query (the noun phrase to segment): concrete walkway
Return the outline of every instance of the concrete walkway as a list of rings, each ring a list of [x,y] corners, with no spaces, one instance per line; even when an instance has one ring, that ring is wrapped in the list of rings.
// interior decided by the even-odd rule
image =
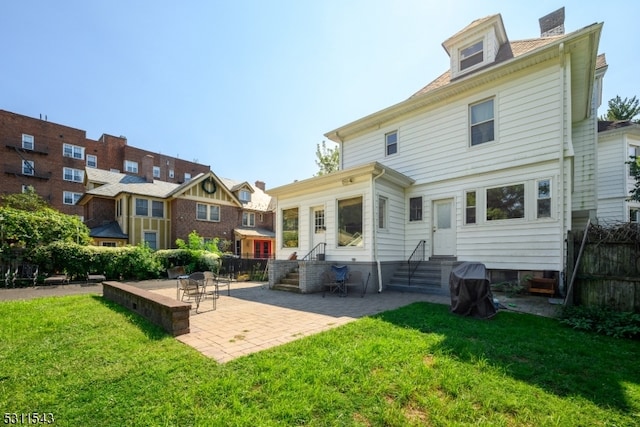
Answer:
[[[322,294],[300,294],[271,290],[264,284],[249,282],[232,283],[230,296],[222,289],[214,311],[211,298],[202,301],[198,314],[192,309],[190,319],[190,333],[175,338],[221,363],[342,325],[362,317],[398,308],[417,301],[425,301],[450,305],[450,298],[444,296],[386,291],[382,293],[369,293],[362,298],[356,293],[344,298],[328,294],[324,299]],[[89,293],[102,295],[102,285],[73,285],[66,285],[16,289],[0,289],[0,300],[23,299],[50,296]],[[559,306],[550,305],[546,297],[519,297],[511,300],[503,296],[497,296],[503,305],[512,310],[553,317]],[[128,283],[176,299],[176,280],[153,280]]]

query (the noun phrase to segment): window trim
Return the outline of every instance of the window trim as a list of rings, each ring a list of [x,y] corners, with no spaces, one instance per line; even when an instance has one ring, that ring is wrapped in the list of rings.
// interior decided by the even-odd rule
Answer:
[[[143,230],[143,232],[142,239],[145,244],[146,245],[153,250],[157,250],[158,248],[158,234],[159,234],[157,230]],[[154,239],[155,247],[150,247],[152,246],[148,245],[149,240],[147,240],[147,235],[153,235]]]
[[[161,168],[158,166],[153,166],[152,173],[153,178],[160,178],[161,174]]]
[[[164,214],[165,210],[164,201],[156,200],[151,200],[151,217],[154,218],[165,218]],[[155,214],[159,213],[157,208],[158,204],[162,208],[161,215],[159,216]]]
[[[398,130],[396,130],[385,133],[385,157],[390,156],[396,155],[398,152],[398,140],[399,142],[398,134]],[[389,140],[391,136],[395,136],[395,141],[394,141],[390,143]],[[394,147],[394,151],[390,153],[390,147]]]
[[[484,144],[493,142],[497,140],[496,133],[497,128],[496,123],[496,97],[490,97],[479,101],[469,104],[468,109],[468,116],[469,124],[468,128],[469,136],[469,146],[472,147],[482,146]],[[491,119],[480,121],[476,123],[473,122],[473,117],[472,108],[489,102],[493,103],[492,104],[492,112]],[[474,143],[473,137],[473,133],[474,127],[478,127],[488,123],[492,123],[492,139],[481,141]]]
[[[478,222],[478,191],[474,189],[475,190],[466,190],[464,193],[464,225],[476,225]],[[474,194],[475,204],[472,206],[468,204],[469,200],[468,196],[473,193]],[[473,221],[469,221],[469,210],[473,208]]]
[[[423,221],[424,215],[424,205],[423,198],[424,197],[420,196],[409,197],[409,222],[418,222]],[[412,204],[412,200],[419,200],[419,211],[419,217],[413,217]]]
[[[200,221],[219,222],[221,221],[221,209],[220,205],[201,203],[196,203],[196,220]],[[204,207],[205,219],[200,216],[201,211],[200,207]],[[213,215],[214,210],[217,210],[217,215]]]
[[[63,143],[63,157],[66,157],[79,160],[85,160],[85,147],[79,146],[72,144],[67,143]]]
[[[388,197],[383,196],[379,195],[378,198],[378,211],[377,226],[379,230],[388,230],[388,209],[389,211],[388,204]]]
[[[285,208],[281,209],[282,233],[282,240],[280,246],[283,248],[298,248],[300,241],[300,208],[297,206],[293,207]],[[295,217],[290,218],[290,220],[295,220],[295,229],[291,228],[286,228],[286,222],[285,213],[295,211]],[[291,239],[287,240],[285,234],[286,232],[292,233]],[[292,245],[287,245],[286,242],[292,242]]]
[[[28,176],[35,176],[35,164],[33,160],[24,160],[23,158],[22,163],[22,174]]]
[[[86,160],[86,166],[92,168],[97,168],[97,156],[95,155],[90,154],[86,154],[85,158]]]
[[[133,173],[137,174],[139,170],[139,167],[138,162],[129,160],[124,160],[124,169],[125,173]]]
[[[253,212],[243,211],[242,214],[242,225],[245,227],[255,227],[255,213]]]
[[[76,205],[79,199],[82,197],[83,193],[74,192],[70,191],[63,191],[63,204],[66,205]],[[67,196],[69,196],[71,200],[71,203],[67,202]]]
[[[84,179],[84,170],[67,167],[63,167],[63,181],[83,183]],[[70,172],[71,178],[72,179],[67,179],[67,172]],[[78,178],[80,179],[75,179]]]
[[[354,195],[338,199],[336,199],[336,240],[338,248],[364,248],[365,222],[365,200],[364,196],[360,194],[361,195]],[[341,225],[342,221],[341,214],[341,208],[340,203],[357,199],[360,199],[360,236],[353,237],[357,232],[351,234],[352,238],[350,242],[346,243],[341,242],[340,233],[343,229]],[[359,239],[359,243],[355,244],[349,244]],[[351,206],[352,205],[347,205],[343,207]]]
[[[485,63],[485,40],[483,36],[482,38],[474,40],[475,41],[465,45],[458,50],[458,61],[459,73],[467,72],[476,68],[480,66]],[[480,43],[480,50],[473,53],[467,57],[463,57],[464,51],[469,50],[473,48],[478,45]],[[466,61],[471,63],[469,65],[463,66],[463,63]],[[478,56],[481,57],[479,61],[475,62]]]
[[[553,202],[553,183],[551,178],[541,178],[535,180],[535,188],[534,186],[536,203],[535,208],[535,219],[548,219],[553,218],[552,208]],[[547,216],[540,216],[540,204],[541,200],[549,200],[549,212]],[[540,183],[545,182],[543,181],[548,181],[549,188],[547,197],[540,198]]]
[[[135,197],[134,202],[134,208],[135,216],[142,217],[148,217],[149,215],[149,200],[145,198]],[[144,213],[138,213],[143,211],[138,209],[142,209],[142,205],[143,203],[138,204],[139,201],[144,203]]]
[[[488,223],[492,223],[496,221],[527,221],[527,184],[524,182],[519,182],[517,183],[512,183],[488,187],[484,188],[484,211],[484,221]],[[490,198],[488,197],[488,193],[490,190],[503,188],[508,187],[515,187],[518,186],[522,186],[522,216],[508,218],[495,218],[489,219],[488,217],[489,213],[489,209],[488,203],[490,202]]]
[[[23,149],[33,151],[35,148],[35,139],[33,135],[27,134],[22,134],[21,146]],[[25,146],[26,144],[24,143],[30,144],[30,147]]]

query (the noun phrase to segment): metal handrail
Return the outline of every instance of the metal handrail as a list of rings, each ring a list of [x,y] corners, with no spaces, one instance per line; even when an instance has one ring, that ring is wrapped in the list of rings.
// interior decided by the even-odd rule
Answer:
[[[426,240],[421,240],[416,247],[411,255],[408,260],[408,269],[409,267],[408,282],[409,286],[411,286],[411,279],[415,271],[419,265],[425,258],[426,244]],[[412,262],[416,265],[412,268]]]
[[[308,253],[303,257],[302,256],[301,260],[305,260],[318,259],[318,255],[324,255],[325,253],[326,243],[319,243]]]

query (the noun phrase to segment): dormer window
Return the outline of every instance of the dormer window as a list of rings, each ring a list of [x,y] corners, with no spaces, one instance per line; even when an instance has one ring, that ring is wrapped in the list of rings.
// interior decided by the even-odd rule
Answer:
[[[460,69],[461,71],[478,64],[482,63],[484,59],[484,50],[483,48],[484,44],[482,39],[469,46],[465,48],[460,50]]]
[[[250,202],[251,200],[251,194],[249,191],[245,190],[240,190],[239,193],[239,198],[241,202]]]

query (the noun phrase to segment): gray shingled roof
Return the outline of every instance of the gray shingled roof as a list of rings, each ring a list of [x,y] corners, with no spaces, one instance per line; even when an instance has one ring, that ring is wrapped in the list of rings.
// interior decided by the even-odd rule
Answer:
[[[238,191],[244,184],[254,191],[251,196],[251,201],[243,204],[244,209],[259,211],[269,211],[273,209],[271,196],[270,196],[257,187],[251,185],[244,181],[236,181],[226,178],[219,178],[230,191]]]

